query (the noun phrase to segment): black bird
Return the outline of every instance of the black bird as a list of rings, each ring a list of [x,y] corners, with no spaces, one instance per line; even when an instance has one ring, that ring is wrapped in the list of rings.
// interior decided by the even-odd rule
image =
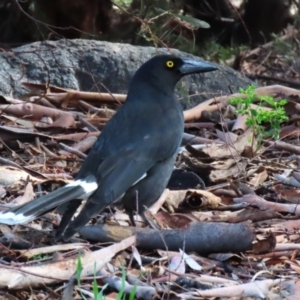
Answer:
[[[0,213],[0,222],[10,225],[24,223],[34,219],[59,206],[63,205],[67,207],[55,236],[68,240],[86,224],[91,218],[99,213],[108,205],[112,205],[120,199],[133,222],[132,214],[136,207],[137,198],[139,205],[137,211],[143,215],[146,206],[150,206],[157,200],[164,190],[172,172],[177,153],[182,137],[184,123],[182,109],[174,94],[175,85],[182,77],[188,74],[208,72],[219,69],[212,64],[189,58],[181,58],[170,55],[157,55],[142,65],[135,74],[131,81],[126,101],[106,125],[89,153],[76,177],[75,181],[46,195],[27,203]],[[84,199],[88,200],[76,218],[72,222],[72,218]]]

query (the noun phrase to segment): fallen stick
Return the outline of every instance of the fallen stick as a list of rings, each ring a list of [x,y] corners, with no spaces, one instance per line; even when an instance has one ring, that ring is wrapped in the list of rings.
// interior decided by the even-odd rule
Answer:
[[[253,194],[249,194],[239,198],[235,198],[232,200],[236,203],[246,203],[249,205],[255,206],[259,208],[261,210],[272,210],[281,213],[290,213],[295,215],[298,216],[300,215],[300,208],[298,204],[286,204],[271,202],[264,199],[263,198]]]
[[[177,249],[183,249],[187,252],[195,251],[200,254],[234,252],[248,251],[252,249],[252,243],[255,237],[254,230],[251,225],[247,222],[237,224],[217,223],[210,222],[202,223],[195,222],[190,224],[187,228],[182,229],[164,230],[155,230],[147,228],[123,227],[118,226],[102,225],[87,226],[80,230],[80,235],[84,238],[94,242],[117,242],[136,233],[137,243],[138,247],[149,250],[158,249],[179,251]]]

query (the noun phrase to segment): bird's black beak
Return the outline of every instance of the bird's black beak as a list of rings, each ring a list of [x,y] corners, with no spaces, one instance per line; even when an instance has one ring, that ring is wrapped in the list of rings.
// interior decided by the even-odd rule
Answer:
[[[179,69],[182,74],[184,75],[196,73],[202,73],[209,72],[213,71],[218,70],[218,67],[213,64],[207,62],[191,59],[181,59],[183,60],[183,64],[182,65]]]

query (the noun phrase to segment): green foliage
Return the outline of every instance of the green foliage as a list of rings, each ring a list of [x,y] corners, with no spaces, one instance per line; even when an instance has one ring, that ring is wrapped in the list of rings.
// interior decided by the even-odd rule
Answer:
[[[81,274],[83,267],[82,268],[81,255],[79,251],[78,255],[77,264],[76,271],[76,275],[77,281],[79,288],[81,285]],[[82,299],[86,300],[85,296],[83,295],[81,291],[80,292]]]
[[[245,46],[233,47],[226,47],[219,44],[213,40],[209,40],[200,50],[200,56],[209,61],[213,61],[219,64],[221,64],[226,65],[228,60],[233,59],[241,52],[245,49]]]
[[[259,96],[255,94],[255,86],[251,85],[246,89],[240,89],[240,93],[247,95],[245,98],[239,97],[229,99],[230,103],[238,106],[236,113],[247,116],[246,124],[254,128],[254,134],[256,134],[258,138],[258,146],[259,148],[264,138],[270,137],[275,139],[279,139],[280,130],[280,126],[283,121],[289,120],[285,113],[284,106],[287,102],[285,99],[283,99],[276,101],[273,97],[269,96]],[[258,107],[254,108],[251,106],[256,100]],[[265,124],[269,124],[269,130],[265,132]],[[271,110],[265,110],[265,104],[271,108]]]
[[[206,22],[187,14],[185,14],[181,8],[182,5],[171,1],[154,1],[144,0],[140,1],[140,5],[134,5],[129,8],[131,1],[121,0],[113,1],[120,11],[124,13],[124,10],[130,11],[134,18],[138,20],[141,25],[140,27],[132,27],[139,30],[134,33],[140,37],[135,39],[135,42],[141,45],[151,45],[157,47],[174,47],[186,52],[195,53],[199,52],[195,48],[195,40],[194,31],[200,28],[208,28],[211,26]]]
[[[182,1],[159,1],[143,0],[134,2],[131,0],[117,0],[113,2],[118,6],[118,11],[124,14],[124,10],[131,14],[135,19],[139,21],[140,26],[127,27],[123,28],[121,32],[108,38],[112,40],[118,40],[123,39],[126,34],[138,36],[133,39],[136,44],[158,47],[175,48],[204,58],[211,61],[224,64],[227,60],[235,57],[242,49],[242,47],[224,47],[212,40],[207,39],[206,43],[196,44],[197,35],[199,35],[198,29],[202,27],[204,31],[210,28],[210,24],[207,22],[191,15],[185,12]],[[134,33],[130,30],[134,28]]]
[[[293,44],[290,40],[286,40],[279,37],[281,36],[274,34],[272,34],[274,41],[272,45],[272,47],[274,51],[277,55],[281,55],[284,58],[288,60],[292,59],[296,55],[298,55],[295,52],[295,48]]]
[[[51,255],[47,254],[39,254],[35,255],[30,259],[35,260],[43,260],[51,258]]]
[[[104,294],[103,296],[104,291],[108,285],[109,284],[104,285],[101,290],[99,293],[99,291],[98,284],[96,278],[96,262],[94,265],[94,277],[92,287],[93,288],[94,300],[103,300],[105,299]]]
[[[117,296],[116,300],[122,300],[122,299],[124,300],[126,295],[124,292],[125,290],[126,273],[124,266],[122,268],[122,285],[120,290]]]
[[[122,270],[122,285],[120,290],[117,296],[116,300],[124,300],[128,297],[126,297],[125,289],[126,275],[126,271],[123,265]],[[136,291],[136,283],[130,293],[129,298],[129,300],[133,300],[135,299]]]
[[[135,298],[137,286],[137,285],[136,283],[131,291],[130,295],[129,296],[129,300],[134,300]]]
[[[92,286],[93,290],[94,300],[105,300],[104,291],[108,285],[109,284],[106,284],[102,287],[100,293],[99,291],[98,284],[96,278],[96,265],[95,263],[94,270],[94,278]],[[127,295],[126,296],[125,289],[126,275],[126,271],[124,267],[122,267],[122,283],[121,288],[117,296],[116,300],[125,300]],[[78,285],[80,288],[81,282],[81,273],[83,269],[80,252],[78,254],[77,264],[76,271],[76,276]],[[129,296],[129,300],[134,300],[135,298],[137,285],[135,284]],[[82,299],[86,300],[85,296],[80,292]]]
[[[192,30],[195,30],[201,28],[210,28],[210,26],[207,22],[200,20],[188,15],[185,15],[174,13],[170,11],[162,11],[178,19],[187,23],[186,25]]]
[[[93,289],[94,299],[96,300],[100,299],[99,292],[98,284],[94,275],[93,286],[92,284]],[[102,290],[102,297],[103,295],[103,288]]]
[[[132,1],[133,0],[114,0],[114,4],[115,3],[125,9],[129,7],[131,5]]]
[[[107,288],[108,284],[105,284],[101,289],[100,293],[96,294],[94,292],[94,300],[105,300],[105,296],[103,294],[105,289]],[[95,278],[94,281],[95,283]]]

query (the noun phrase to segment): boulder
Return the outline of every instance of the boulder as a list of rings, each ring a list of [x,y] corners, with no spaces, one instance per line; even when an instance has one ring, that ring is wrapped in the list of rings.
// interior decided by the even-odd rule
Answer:
[[[67,40],[36,42],[6,51],[0,52],[0,94],[5,95],[11,95],[18,97],[29,92],[21,84],[22,82],[45,83],[61,87],[87,91],[92,91],[118,93],[126,93],[130,79],[139,66],[151,57],[157,54],[166,53],[192,57],[192,55],[173,49],[166,49],[150,47],[133,46],[128,44],[113,43],[93,40]],[[246,87],[253,82],[231,68],[220,66],[220,71],[202,74],[187,76],[177,86],[176,92],[180,98],[184,109],[189,108],[214,96],[236,92],[241,87]],[[192,97],[187,95],[197,95]]]

